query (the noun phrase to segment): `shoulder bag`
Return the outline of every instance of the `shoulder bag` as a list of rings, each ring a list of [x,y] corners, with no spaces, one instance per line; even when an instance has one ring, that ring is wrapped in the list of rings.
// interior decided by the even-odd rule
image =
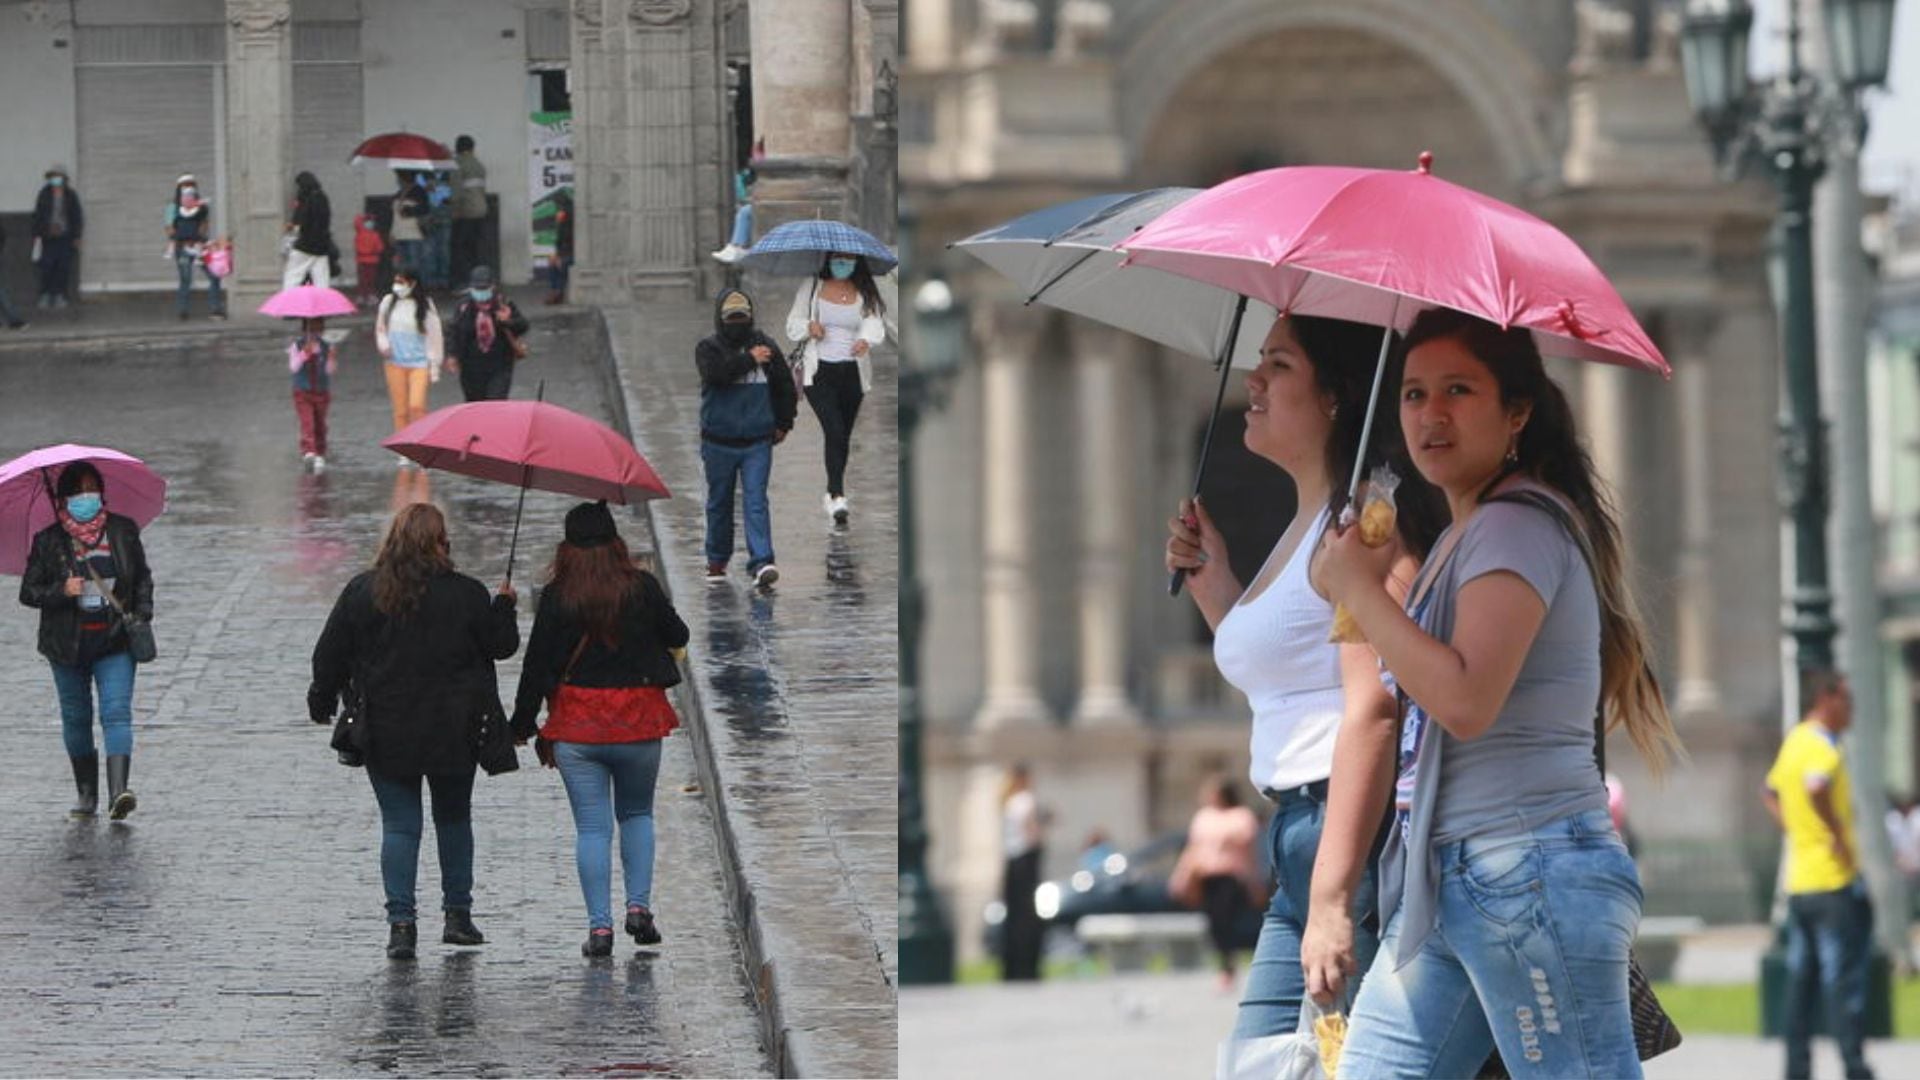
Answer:
[[[123,607],[111,589],[107,587],[92,566],[85,553],[75,544],[76,559],[114,610],[127,636],[129,654],[136,663],[148,663],[156,658],[157,648],[150,621],[146,618],[130,612]]]

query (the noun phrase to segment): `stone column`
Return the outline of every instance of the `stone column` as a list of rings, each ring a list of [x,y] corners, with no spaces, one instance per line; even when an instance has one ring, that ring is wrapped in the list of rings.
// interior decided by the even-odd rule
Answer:
[[[983,578],[985,689],[975,725],[980,730],[1047,724],[1052,720],[1039,693],[1041,646],[1038,636],[1038,595],[1032,580],[1035,512],[1032,506],[1032,431],[1033,366],[1051,313],[1006,302],[978,307],[975,335],[983,350],[982,377],[984,520]]]
[[[226,0],[227,177],[226,196],[229,218],[227,226],[234,238],[234,271],[228,283],[230,310],[251,310],[281,285],[283,266],[278,244],[287,218],[291,184],[292,41],[290,0]]]
[[[1135,725],[1141,721],[1127,691],[1129,564],[1128,526],[1132,519],[1133,480],[1128,433],[1134,429],[1125,365],[1140,358],[1129,355],[1140,347],[1139,339],[1079,319],[1071,324],[1074,370],[1075,407],[1079,416],[1081,541],[1079,595],[1080,696],[1072,720],[1079,725]]]
[[[696,147],[696,107],[704,104],[710,141],[716,140],[719,117],[710,99],[717,88],[699,74],[715,75],[716,36],[710,0],[633,0],[623,5],[623,32],[616,38],[609,26],[608,41],[624,46],[613,66],[612,92],[621,100],[624,119],[609,135],[626,146],[625,159],[617,165],[628,260],[624,266],[628,288],[637,299],[657,295],[679,299],[691,297],[700,278],[695,263],[696,235],[703,203],[695,194],[701,157]],[[709,187],[717,183],[717,145],[715,141],[704,163]],[[708,233],[717,231],[708,205]],[[707,18],[695,18],[696,5]]]
[[[757,235],[788,221],[818,217],[842,218],[845,211],[851,104],[850,84],[852,22],[850,0],[754,0],[750,7],[754,128],[765,140],[766,156],[754,166],[758,177],[753,194]]]
[[[606,124],[610,98],[604,25],[606,0],[573,0],[571,11],[570,79],[573,121],[574,197],[576,210],[575,263],[570,275],[570,289],[577,300],[604,303],[619,299],[618,267],[611,238],[615,216],[613,202],[620,189],[614,187],[608,163],[610,147]]]
[[[1678,420],[1680,544],[1677,562],[1679,596],[1676,615],[1675,654],[1678,681],[1672,707],[1677,719],[1718,718],[1722,710],[1715,652],[1717,599],[1713,579],[1714,516],[1713,419],[1711,340],[1718,316],[1704,310],[1671,314],[1666,321],[1672,342],[1675,391],[1679,396]]]

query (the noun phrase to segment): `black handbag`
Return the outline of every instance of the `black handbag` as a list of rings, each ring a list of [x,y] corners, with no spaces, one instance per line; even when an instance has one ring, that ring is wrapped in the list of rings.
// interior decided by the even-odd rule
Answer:
[[[83,551],[77,550],[78,561],[114,610],[127,637],[129,654],[136,663],[146,663],[156,659],[157,647],[150,621],[144,617],[128,612],[102,580]]]
[[[519,765],[507,717],[500,703],[494,684],[492,665],[488,664],[486,671],[485,685],[475,687],[473,706],[470,712],[475,760],[490,777],[517,770]]]
[[[349,767],[362,767],[365,761],[364,746],[363,706],[357,696],[349,692],[344,707],[335,721],[329,746],[336,752],[340,764]]]

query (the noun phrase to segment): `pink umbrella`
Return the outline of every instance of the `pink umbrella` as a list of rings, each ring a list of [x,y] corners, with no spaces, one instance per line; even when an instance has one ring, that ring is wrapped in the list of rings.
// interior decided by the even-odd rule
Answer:
[[[445,145],[424,136],[401,132],[372,136],[361,143],[353,152],[350,164],[375,164],[398,170],[417,170],[424,171],[451,170],[456,167],[453,154]]]
[[[670,497],[667,487],[630,441],[604,425],[566,409],[539,401],[485,401],[447,407],[436,411],[382,441],[381,445],[428,467],[521,487],[521,506],[528,488],[623,504]],[[509,578],[520,524],[518,510],[509,558]]]
[[[55,522],[53,488],[63,467],[82,460],[91,464],[102,474],[106,509],[131,519],[143,529],[165,510],[167,482],[138,459],[112,449],[72,444],[63,444],[29,452],[0,465],[0,573],[17,575],[24,572],[34,535]]]
[[[284,289],[271,296],[258,310],[261,314],[292,318],[320,318],[355,314],[357,310],[353,302],[341,293],[329,287],[310,285],[301,285],[288,289]]]

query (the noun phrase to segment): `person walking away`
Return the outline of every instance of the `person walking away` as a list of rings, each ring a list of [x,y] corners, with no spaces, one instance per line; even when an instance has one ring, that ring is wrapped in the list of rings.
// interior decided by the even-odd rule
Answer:
[[[288,345],[289,368],[292,376],[292,395],[300,432],[300,445],[303,461],[314,473],[323,472],[326,466],[327,440],[327,416],[330,404],[330,381],[338,367],[334,343],[323,337],[325,319],[310,318],[302,321],[302,330]]]
[[[1011,767],[1002,794],[1002,833],[1005,862],[1003,876],[1003,904],[1006,910],[1002,939],[1002,976],[1005,981],[1035,981],[1040,979],[1045,927],[1035,907],[1035,891],[1040,883],[1045,816],[1033,791],[1030,769],[1022,763]]]
[[[1230,779],[1215,775],[1202,784],[1199,807],[1189,825],[1185,845],[1170,879],[1169,890],[1183,905],[1200,908],[1206,915],[1210,939],[1218,956],[1220,990],[1231,991],[1235,983],[1234,928],[1253,898],[1257,862],[1254,847],[1261,825],[1251,810],[1242,805]]]
[[[4,285],[4,278],[0,275],[0,316],[4,316],[9,328],[15,330],[22,329],[28,325],[27,321],[22,319],[13,305]],[[7,236],[3,223],[0,223],[0,252],[4,252]]]
[[[37,193],[30,232],[38,250],[35,258],[39,271],[39,308],[50,309],[67,306],[72,288],[71,275],[84,233],[85,222],[81,199],[73,188],[64,167],[55,165],[45,173],[43,188]]]
[[[493,662],[511,657],[519,648],[514,589],[505,582],[490,600],[482,583],[456,572],[443,515],[432,504],[418,503],[402,508],[393,519],[372,569],[355,576],[343,589],[314,648],[307,702],[311,721],[330,725],[343,696],[357,712],[366,771],[380,809],[383,830],[380,861],[389,931],[387,954],[390,959],[413,959],[417,942],[415,883],[423,823],[421,792],[423,782],[431,792],[445,916],[442,943],[479,946],[486,940],[471,918],[474,885],[471,798],[477,762],[472,723],[477,711],[501,712]]]
[[[550,292],[545,302],[550,305],[564,304],[568,285],[570,268],[574,259],[574,206],[569,189],[561,189],[555,196],[555,250],[548,263]]]
[[[674,653],[685,648],[691,635],[656,579],[634,563],[605,502],[580,504],[570,511],[538,606],[517,693],[511,727],[517,738],[534,737],[541,762],[560,771],[576,826],[576,863],[590,930],[581,952],[588,957],[608,957],[612,952],[611,849],[617,820],[625,896],[625,929],[640,946],[662,942],[651,899],[655,849],[654,794],[665,737],[680,724],[665,691],[682,681]],[[542,702],[548,710],[545,728],[534,726]]]
[[[734,546],[734,505],[736,485],[741,489],[749,559],[748,573],[758,587],[769,588],[778,580],[767,491],[774,447],[786,439],[797,413],[797,395],[783,355],[774,341],[755,326],[752,299],[740,289],[725,289],[716,300],[716,332],[698,342],[694,355],[701,382],[701,456],[707,483],[705,552],[709,582],[723,581]]]
[[[380,295],[379,281],[381,265],[386,249],[386,244],[372,215],[363,213],[354,217],[354,238],[356,273],[356,301],[361,307],[373,306]]]
[[[454,316],[446,365],[459,376],[465,401],[506,400],[510,395],[516,357],[516,344],[527,333],[529,322],[516,306],[496,292],[493,271],[487,266],[476,266],[471,273],[468,298],[459,305]]]
[[[153,611],[153,583],[137,524],[105,509],[108,493],[98,469],[85,461],[64,467],[53,490],[56,520],[34,536],[20,586],[20,603],[40,610],[38,650],[51,666],[60,707],[63,737],[74,775],[78,799],[69,816],[91,819],[98,811],[99,759],[92,728],[96,691],[107,762],[109,817],[121,821],[134,811],[138,802],[129,785],[133,741],[132,704],[136,668],[117,608],[150,622]]]
[[[382,358],[395,433],[426,415],[430,383],[438,382],[444,360],[443,331],[437,309],[422,287],[417,269],[405,268],[396,271],[390,293],[382,299],[376,314],[376,348]],[[413,462],[402,455],[396,455],[403,468]]]
[[[450,280],[458,281],[467,278],[474,268],[483,264],[484,230],[489,211],[486,183],[486,170],[475,154],[475,140],[469,135],[461,134],[455,142],[456,157],[455,187],[452,217]]]
[[[1766,778],[1762,802],[1786,836],[1787,943],[1786,1076],[1792,1080],[1811,1077],[1811,1033],[1815,1011],[1823,1006],[1849,1080],[1873,1077],[1863,1050],[1873,912],[1859,862],[1848,770],[1840,742],[1852,721],[1852,696],[1845,678],[1833,670],[1808,670],[1801,674],[1806,717],[1788,733]]]
[[[331,254],[335,250],[331,237],[330,201],[313,173],[303,171],[295,177],[296,191],[291,220],[285,229],[295,237],[287,256],[283,276],[283,288],[292,288],[309,281],[316,286],[329,287],[332,279]]]
[[[195,266],[203,268],[208,282],[209,318],[225,319],[224,300],[220,278],[204,267],[204,257],[207,246],[213,239],[210,223],[211,207],[201,196],[196,179],[191,173],[177,177],[175,190],[166,214],[166,232],[169,242],[169,255],[174,260],[178,275],[176,312],[179,319],[188,320]]]
[[[852,430],[865,394],[871,385],[870,350],[886,340],[885,305],[864,256],[830,253],[818,275],[800,286],[788,315],[786,332],[791,341],[802,344],[803,384],[808,402],[822,426],[828,487],[822,503],[832,523],[846,525],[851,513],[845,490],[845,476]]]
[[[724,264],[732,265],[745,255],[751,246],[753,211],[750,189],[756,179],[751,167],[742,167],[734,174],[734,192],[736,207],[729,240],[722,248],[711,253],[711,257]]]
[[[424,185],[424,174],[396,172],[401,184],[391,201],[390,240],[397,268],[411,269],[417,275],[424,274],[424,228],[430,209]]]

